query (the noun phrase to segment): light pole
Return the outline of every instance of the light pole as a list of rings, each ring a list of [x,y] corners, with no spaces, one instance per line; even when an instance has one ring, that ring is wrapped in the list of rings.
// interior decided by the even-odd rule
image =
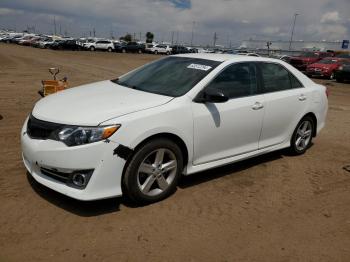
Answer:
[[[193,21],[192,26],[191,42],[191,48],[193,44],[194,32],[195,21]]]
[[[296,21],[296,19],[299,14],[297,13],[294,14],[294,19],[292,29],[290,41],[289,46],[289,51],[291,51],[292,44],[294,32]]]

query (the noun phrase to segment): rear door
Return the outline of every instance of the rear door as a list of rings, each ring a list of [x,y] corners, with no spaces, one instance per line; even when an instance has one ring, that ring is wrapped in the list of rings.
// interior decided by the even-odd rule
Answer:
[[[230,98],[226,103],[193,103],[192,107],[194,123],[194,158],[193,163],[196,165],[226,158],[237,155],[254,151],[258,149],[258,143],[261,130],[264,111],[264,95],[259,93],[258,83],[256,75],[257,71],[254,63],[240,63],[230,65],[217,75],[211,83],[205,88],[213,88],[221,91]]]
[[[261,136],[259,143],[259,149],[280,144],[287,141],[294,130],[296,125],[302,117],[305,112],[307,107],[307,103],[311,98],[311,94],[310,89],[304,88],[300,81],[290,72],[283,66],[277,63],[259,63],[260,74],[265,103],[265,111]]]

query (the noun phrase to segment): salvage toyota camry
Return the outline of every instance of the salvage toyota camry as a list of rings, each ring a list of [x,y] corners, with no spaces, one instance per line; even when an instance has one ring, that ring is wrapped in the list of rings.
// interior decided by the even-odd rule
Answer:
[[[309,148],[312,140],[324,126],[328,105],[326,88],[315,83],[290,65],[279,60],[256,57],[210,54],[187,54],[167,57],[145,65],[116,79],[89,84],[63,91],[40,100],[25,121],[21,134],[23,160],[27,169],[36,181],[56,191],[79,200],[93,200],[126,195],[135,202],[144,204],[162,200],[175,190],[180,177],[288,147],[295,154],[302,154]]]

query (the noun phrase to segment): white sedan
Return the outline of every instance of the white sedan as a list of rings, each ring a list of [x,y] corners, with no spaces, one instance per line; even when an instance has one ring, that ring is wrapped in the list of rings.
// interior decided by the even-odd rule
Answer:
[[[315,83],[293,67],[281,60],[247,56],[208,54],[187,54],[167,57],[145,65],[116,79],[94,83],[66,90],[49,96],[39,101],[25,121],[21,134],[23,160],[27,169],[36,181],[56,191],[79,200],[93,200],[126,195],[137,203],[147,204],[163,199],[175,191],[180,177],[288,147],[295,154],[302,154],[310,147],[312,139],[324,127],[328,105],[326,88]]]

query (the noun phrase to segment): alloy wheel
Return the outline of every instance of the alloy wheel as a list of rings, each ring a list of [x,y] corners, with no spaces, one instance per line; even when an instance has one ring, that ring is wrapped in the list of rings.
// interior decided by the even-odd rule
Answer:
[[[296,134],[295,145],[296,149],[300,151],[302,151],[308,147],[311,140],[312,134],[312,123],[308,120],[304,120],[299,126]]]
[[[173,182],[176,176],[177,170],[177,160],[175,154],[170,150],[165,148],[161,148],[154,151],[147,155],[145,159],[140,164],[137,175],[137,182],[139,189],[144,195],[151,196],[156,196],[161,194],[169,188]]]

